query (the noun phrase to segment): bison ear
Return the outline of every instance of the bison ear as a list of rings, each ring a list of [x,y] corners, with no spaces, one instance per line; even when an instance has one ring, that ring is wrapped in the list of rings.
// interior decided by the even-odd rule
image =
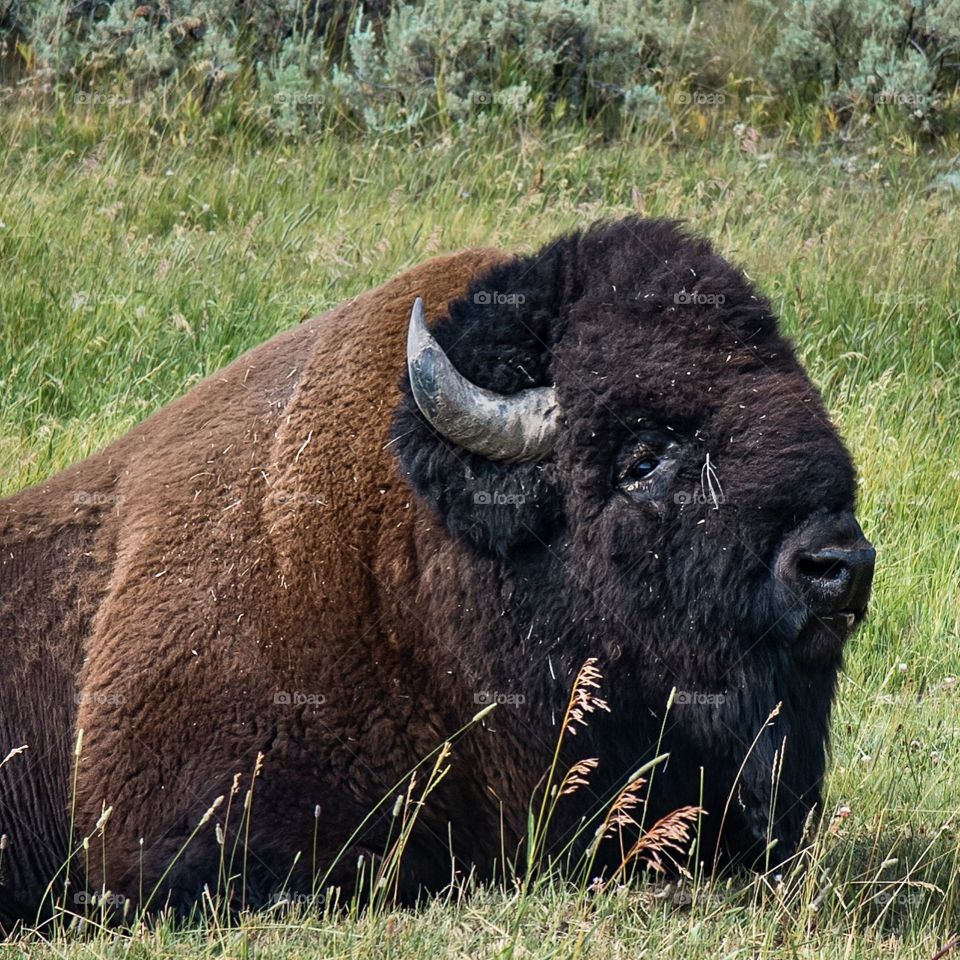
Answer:
[[[413,434],[408,434],[398,452],[402,471],[418,496],[440,515],[448,532],[454,537],[487,555],[509,560],[515,560],[544,552],[563,527],[560,492],[551,480],[555,469],[552,463],[499,464],[440,444],[430,430],[423,430],[418,443]]]

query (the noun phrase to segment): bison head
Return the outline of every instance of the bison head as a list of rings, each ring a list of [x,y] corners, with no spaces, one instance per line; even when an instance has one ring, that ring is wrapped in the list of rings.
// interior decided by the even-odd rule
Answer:
[[[533,256],[508,262],[483,277],[428,331],[418,303],[411,319],[405,392],[394,427],[403,472],[427,509],[416,533],[424,566],[418,619],[456,650],[463,682],[522,692],[525,708],[500,721],[523,747],[549,739],[573,670],[589,655],[602,660],[612,712],[590,726],[588,747],[608,774],[593,785],[595,801],[644,759],[666,752],[671,757],[652,779],[648,816],[692,801],[708,808],[708,842],[751,862],[781,862],[794,852],[807,817],[820,801],[831,701],[846,639],[866,611],[875,557],[854,516],[856,478],[849,455],[765,300],[737,269],[669,222],[629,219],[562,238]]]

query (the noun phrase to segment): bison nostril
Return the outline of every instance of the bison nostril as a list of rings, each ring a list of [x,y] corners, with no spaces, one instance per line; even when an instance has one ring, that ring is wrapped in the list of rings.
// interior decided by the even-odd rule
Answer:
[[[793,581],[815,608],[827,611],[843,609],[861,610],[866,605],[873,573],[875,552],[872,547],[862,544],[850,548],[830,547],[817,550],[804,550],[796,552],[793,567]]]
[[[847,570],[845,562],[836,556],[833,551],[826,551],[819,554],[801,556],[797,563],[797,574],[801,579],[818,580],[835,580],[841,578]]]

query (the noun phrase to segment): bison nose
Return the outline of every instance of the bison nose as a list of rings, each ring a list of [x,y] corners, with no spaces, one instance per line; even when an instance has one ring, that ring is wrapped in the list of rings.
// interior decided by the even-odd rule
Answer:
[[[862,612],[866,607],[870,592],[875,562],[875,549],[871,546],[829,547],[799,554],[796,561],[796,577],[798,586],[805,597],[818,612],[831,613],[843,610]]]
[[[845,514],[834,523],[814,525],[792,537],[784,544],[777,562],[777,576],[790,588],[800,594],[814,612],[820,616],[843,612],[862,615],[868,603],[874,571],[876,551],[866,539],[851,514]]]

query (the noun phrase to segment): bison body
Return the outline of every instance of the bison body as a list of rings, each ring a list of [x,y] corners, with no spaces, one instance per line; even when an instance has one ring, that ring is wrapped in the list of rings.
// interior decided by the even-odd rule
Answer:
[[[550,761],[573,676],[586,658],[596,657],[609,706],[566,742],[565,760],[599,758],[590,785],[560,803],[554,841],[560,847],[580,818],[595,813],[633,770],[661,752],[671,756],[653,775],[646,822],[682,804],[702,803],[709,813],[700,847],[754,860],[774,841],[777,861],[791,855],[820,796],[832,695],[846,634],[864,614],[873,556],[853,518],[855,483],[850,459],[766,303],[736,269],[668,223],[630,220],[571,235],[524,259],[485,249],[435,259],[249,352],[92,458],[0,503],[0,754],[27,745],[0,768],[0,831],[9,837],[0,872],[0,924],[36,916],[52,878],[70,858],[69,909],[104,888],[134,904],[189,906],[222,878],[224,851],[240,838],[248,904],[264,904],[280,889],[311,891],[317,874],[349,888],[360,856],[374,861],[389,844],[392,800],[407,774],[491,700],[500,705],[456,740],[449,772],[422,810],[398,880],[402,898],[443,886],[456,868],[486,874],[524,838],[527,808]],[[404,356],[411,305],[419,297],[434,324],[431,343],[462,376],[457,402]],[[513,420],[537,442],[501,450],[488,417],[451,440],[449,410],[482,401],[506,419],[529,391],[542,391]],[[549,402],[550,430],[526,423]],[[246,834],[242,807],[259,762]],[[226,798],[198,832],[197,826],[218,795]],[[88,835],[89,851],[69,854]]]

